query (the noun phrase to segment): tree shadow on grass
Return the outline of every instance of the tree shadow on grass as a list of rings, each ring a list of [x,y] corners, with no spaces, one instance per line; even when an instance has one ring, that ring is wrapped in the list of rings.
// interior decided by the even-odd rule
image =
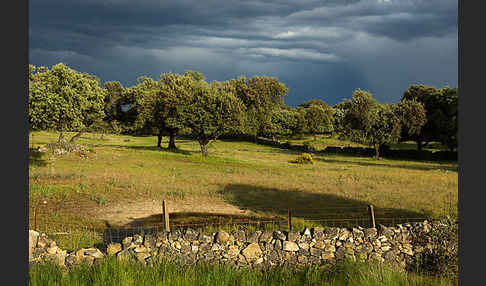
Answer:
[[[200,151],[196,151],[184,150],[179,148],[175,149],[170,149],[166,147],[146,146],[121,146],[119,147],[124,147],[129,149],[140,150],[141,150],[162,151],[167,152],[179,154],[188,155],[195,153],[200,153]]]
[[[349,198],[345,198],[332,194],[313,193],[295,190],[284,190],[246,184],[230,184],[222,187],[220,193],[231,203],[242,209],[250,210],[256,213],[268,213],[280,215],[287,215],[290,208],[292,215],[306,219],[311,219],[319,217],[326,218],[354,218],[363,216],[368,217],[368,205],[373,203]],[[422,217],[431,215],[403,209],[388,208],[375,206],[375,216],[397,217]]]
[[[277,153],[291,155],[295,155],[297,156],[303,153],[304,151],[295,150],[287,149],[275,148],[272,150],[256,150],[253,152],[271,153]],[[305,152],[310,153],[312,152],[305,151]]]
[[[157,151],[175,153],[179,154],[188,155],[196,153],[200,153],[200,151],[185,150],[177,148],[178,149],[170,149],[166,147],[148,146],[136,146],[116,145],[110,145],[110,147],[118,148],[122,148],[136,150]]]
[[[361,162],[344,160],[327,158],[319,157],[315,156],[313,159],[316,161],[321,161],[326,163],[347,164],[352,164],[362,166],[384,167],[391,168],[398,168],[414,170],[418,170],[427,171],[434,170],[447,171],[458,172],[458,167],[452,166],[437,165],[433,166],[414,165],[396,164],[384,164],[379,162],[381,161],[376,161],[376,163],[370,162]]]

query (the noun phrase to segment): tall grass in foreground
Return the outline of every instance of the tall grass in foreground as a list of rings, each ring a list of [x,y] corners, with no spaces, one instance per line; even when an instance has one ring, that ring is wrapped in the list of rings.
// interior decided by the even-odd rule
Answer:
[[[29,270],[29,285],[150,285],[283,285],[457,285],[457,282],[441,278],[435,278],[425,277],[399,272],[388,267],[371,263],[367,264],[355,262],[347,262],[339,264],[329,269],[320,269],[316,267],[309,267],[298,270],[281,267],[271,269],[264,272],[248,269],[237,269],[229,266],[199,265],[181,266],[175,263],[166,261],[157,263],[152,266],[145,266],[135,262],[121,262],[113,258],[108,258],[93,266],[79,266],[68,271],[53,265],[45,264],[36,264],[31,266]]]

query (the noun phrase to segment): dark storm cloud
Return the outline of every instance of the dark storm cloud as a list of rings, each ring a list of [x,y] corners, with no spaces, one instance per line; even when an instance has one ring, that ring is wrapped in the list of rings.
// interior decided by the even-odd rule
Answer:
[[[296,25],[307,25],[309,24],[327,26],[337,26],[354,30],[366,32],[380,36],[384,36],[399,40],[407,40],[423,36],[441,36],[457,29],[457,1],[437,0],[365,0],[349,4],[330,7],[326,6],[316,7],[310,10],[303,11],[299,11],[288,16],[289,23]]]
[[[263,74],[276,76],[290,87],[289,104],[294,105],[303,100],[319,97],[333,104],[345,97],[349,98],[354,88],[370,89],[380,101],[397,101],[406,87],[416,81],[442,86],[446,83],[457,86],[457,0],[407,0],[317,1],[313,0],[237,1],[159,1],[97,0],[75,1],[45,0],[30,2],[30,63],[37,65],[51,65],[61,61],[79,70],[96,74],[104,81],[119,80],[126,86],[135,83],[138,76],[145,75],[157,78],[163,72],[182,72],[187,69],[199,70],[210,80],[224,80],[241,75]]]

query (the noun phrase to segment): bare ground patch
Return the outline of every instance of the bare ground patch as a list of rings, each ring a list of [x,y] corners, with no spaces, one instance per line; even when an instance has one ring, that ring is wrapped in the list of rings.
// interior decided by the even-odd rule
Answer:
[[[138,227],[143,225],[144,218],[149,217],[162,214],[162,201],[156,200],[142,200],[140,201],[115,203],[99,207],[93,211],[95,218],[106,222],[107,225],[112,226]],[[168,204],[169,213],[199,213],[216,214],[239,215],[244,215],[251,214],[246,210],[242,210],[236,206],[230,204],[226,202],[217,200],[211,200],[207,198],[195,197],[188,197],[183,200],[166,200]]]

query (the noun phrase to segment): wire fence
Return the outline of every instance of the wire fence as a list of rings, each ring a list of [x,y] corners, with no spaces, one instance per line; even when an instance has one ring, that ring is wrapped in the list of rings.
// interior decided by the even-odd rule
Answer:
[[[129,225],[121,227],[112,227],[105,225],[95,225],[87,223],[63,213],[67,205],[50,206],[40,205],[29,207],[29,228],[47,234],[57,240],[64,241],[64,245],[73,249],[90,245],[97,245],[101,247],[111,242],[121,242],[123,238],[137,234],[151,234],[155,236],[159,233],[166,231],[168,226],[170,232],[181,231],[188,229],[204,232],[214,232],[222,229],[227,231],[238,230],[290,230],[301,231],[306,227],[320,226],[325,227],[375,227],[381,224],[388,226],[397,224],[418,222],[430,219],[427,215],[388,208],[371,207],[366,205],[345,205],[327,206],[323,208],[275,208],[263,206],[249,206],[239,208],[247,214],[230,216],[220,215],[215,217],[210,213],[205,214],[192,223],[185,223],[180,218],[185,218],[183,213],[162,214],[159,223],[144,224],[143,222],[138,226]],[[166,224],[164,217],[171,221]],[[65,202],[65,204],[71,204],[76,202]]]

